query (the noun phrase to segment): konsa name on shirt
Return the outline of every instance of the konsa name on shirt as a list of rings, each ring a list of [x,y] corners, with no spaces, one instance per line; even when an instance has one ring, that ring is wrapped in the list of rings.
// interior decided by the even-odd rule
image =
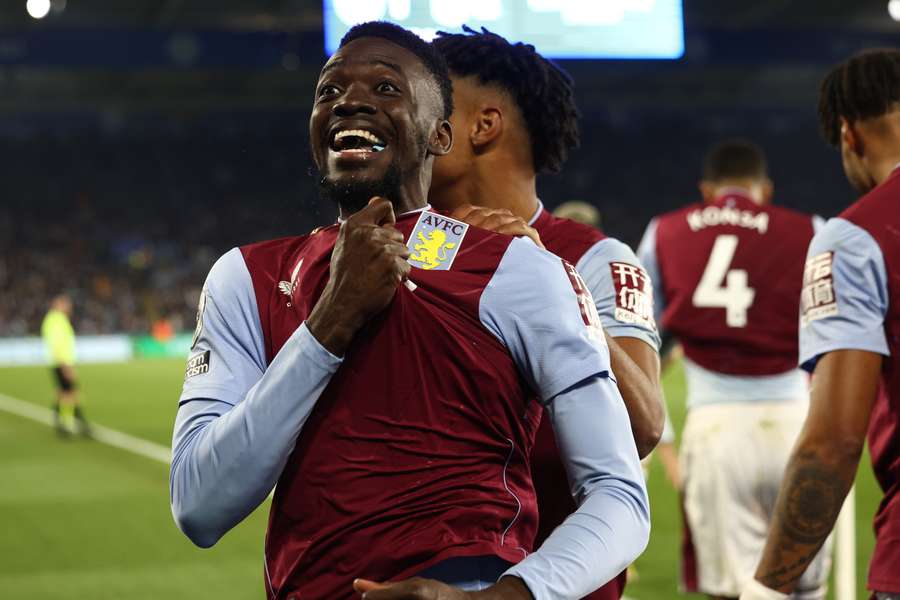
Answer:
[[[769,216],[766,212],[755,213],[751,211],[728,207],[707,206],[702,209],[691,210],[687,215],[687,222],[692,231],[698,231],[707,227],[722,225],[738,226],[749,229],[755,229],[758,233],[763,234],[767,232],[769,221]]]

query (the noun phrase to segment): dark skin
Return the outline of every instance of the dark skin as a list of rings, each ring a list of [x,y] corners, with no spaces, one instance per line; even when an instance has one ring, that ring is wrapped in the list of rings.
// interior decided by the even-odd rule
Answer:
[[[492,86],[482,84],[474,78],[453,75],[455,110],[450,120],[457,134],[457,142],[452,152],[436,161],[433,184],[429,194],[430,201],[439,209],[452,209],[458,206],[460,199],[494,210],[502,209],[521,220],[518,231],[513,231],[513,235],[530,235],[521,229],[536,211],[539,203],[536,191],[536,179],[527,130],[515,102],[507,93]],[[660,370],[658,353],[655,348],[636,338],[607,336],[612,365],[632,424],[632,430],[640,458],[646,457],[658,443],[666,423],[659,383]]]
[[[362,325],[389,304],[409,272],[408,255],[402,236],[394,227],[395,211],[402,213],[425,206],[434,157],[449,152],[453,136],[448,122],[441,118],[442,104],[436,85],[416,55],[382,38],[359,38],[337,51],[323,68],[316,90],[316,99],[310,121],[310,135],[314,160],[324,177],[336,182],[364,179],[374,181],[384,178],[393,163],[400,166],[399,194],[395,199],[372,198],[366,206],[354,213],[351,207],[340,206],[343,221],[332,257],[330,279],[306,323],[311,333],[329,352],[342,357]],[[520,578],[506,577],[482,592],[466,592],[433,580],[417,578],[389,585],[356,580],[355,590],[377,600],[466,600],[532,600],[531,594]],[[335,131],[360,129],[372,132],[386,144],[383,151],[369,155],[335,152],[332,141]]]
[[[881,355],[859,350],[836,350],[821,357],[814,371],[810,408],[805,424],[786,469],[766,544],[754,578],[769,588],[785,593],[791,592],[833,528],[844,500],[854,480],[865,441],[872,409],[875,402],[884,360]],[[842,117],[840,138],[843,166],[848,179],[861,194],[867,192],[887,179],[900,160],[900,111],[894,111],[878,117],[853,123]]]

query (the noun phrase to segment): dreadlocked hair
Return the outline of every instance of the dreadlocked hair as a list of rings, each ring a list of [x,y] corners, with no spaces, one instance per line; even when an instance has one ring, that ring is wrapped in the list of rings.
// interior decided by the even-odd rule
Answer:
[[[448,119],[453,112],[453,105],[452,84],[444,57],[430,44],[412,32],[396,24],[384,21],[373,21],[355,25],[344,35],[339,44],[340,48],[357,39],[368,37],[375,37],[387,40],[413,53],[422,63],[436,84],[443,104],[442,119]]]
[[[878,117],[891,111],[896,102],[900,102],[900,50],[889,48],[864,51],[839,64],[828,73],[821,83],[818,107],[818,114],[821,132],[829,143],[836,146],[840,142],[841,117],[850,122]]]
[[[513,44],[502,37],[484,28],[479,33],[464,25],[462,34],[439,32],[433,43],[445,58],[452,74],[463,77],[476,76],[480,83],[497,85],[511,95],[520,110],[530,138],[534,170],[538,173],[547,172],[556,173],[561,170],[570,149],[578,147],[580,140],[578,121],[579,114],[575,105],[572,78],[559,67],[536,52],[534,46],[520,42]]]

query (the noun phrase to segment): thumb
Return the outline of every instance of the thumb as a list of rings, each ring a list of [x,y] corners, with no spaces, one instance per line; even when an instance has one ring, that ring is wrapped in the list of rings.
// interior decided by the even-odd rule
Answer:
[[[388,585],[379,583],[372,581],[358,578],[353,580],[353,587],[356,592],[362,594],[370,591],[387,588]]]
[[[372,197],[366,206],[358,213],[360,222],[375,224],[380,226],[385,225],[393,225],[396,221],[392,203],[386,198],[379,196]]]

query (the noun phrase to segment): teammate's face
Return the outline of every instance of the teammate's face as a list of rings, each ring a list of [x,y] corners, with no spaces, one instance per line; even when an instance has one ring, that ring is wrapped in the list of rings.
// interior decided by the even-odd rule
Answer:
[[[466,201],[460,194],[451,193],[452,188],[463,182],[467,174],[471,174],[471,164],[474,159],[473,149],[468,140],[469,134],[472,130],[476,116],[473,110],[475,89],[472,83],[467,80],[452,76],[453,87],[454,111],[450,118],[451,126],[456,135],[456,142],[449,153],[436,159],[434,165],[429,200],[437,209],[450,210],[456,207],[447,205],[455,201]]]
[[[431,155],[450,151],[450,126],[441,119],[442,105],[436,85],[420,60],[411,52],[387,40],[371,37],[354,40],[336,52],[322,69],[316,89],[314,104],[310,120],[310,141],[313,158],[322,176],[323,189],[340,192],[332,193],[344,209],[353,212],[364,206],[372,195],[385,195],[396,204],[402,195],[419,193],[423,200],[430,178]]]

